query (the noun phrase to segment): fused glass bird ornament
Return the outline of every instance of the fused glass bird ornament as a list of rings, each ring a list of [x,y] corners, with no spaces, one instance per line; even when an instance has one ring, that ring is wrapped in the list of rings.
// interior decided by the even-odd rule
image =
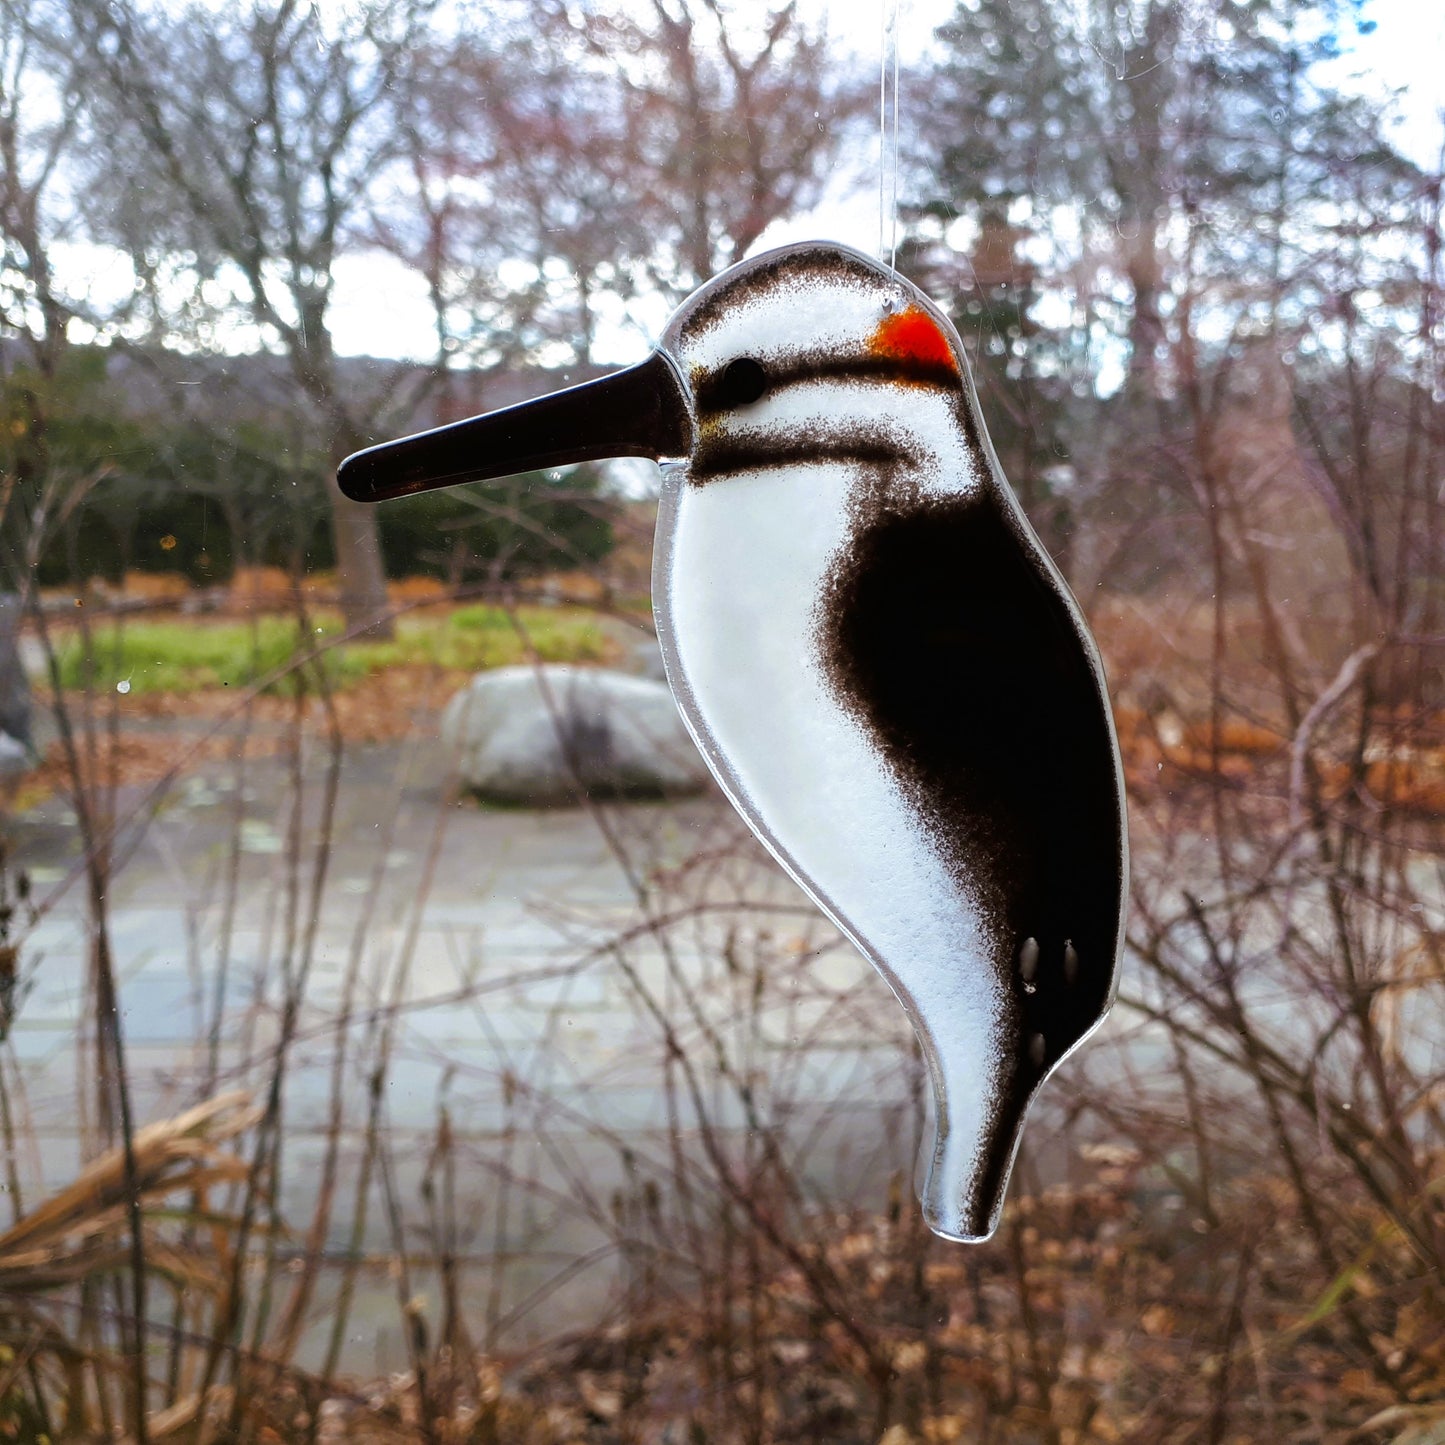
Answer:
[[[766,847],[885,977],[915,1026],[932,1078],[935,1129],[919,1168],[926,1223],[948,1238],[981,1240],[994,1230],[1027,1107],[1048,1074],[1102,1020],[1113,995],[1122,937],[1127,846],[1121,773],[1100,663],[1080,611],[1006,486],[984,429],[958,335],[940,309],[895,271],[840,245],[791,245],[733,267],[697,291],[676,311],[651,359],[598,381],[356,454],[339,471],[343,492],[366,501],[584,460],[643,455],[664,463],[654,563],[654,610],[668,676],[685,720],[723,789]]]

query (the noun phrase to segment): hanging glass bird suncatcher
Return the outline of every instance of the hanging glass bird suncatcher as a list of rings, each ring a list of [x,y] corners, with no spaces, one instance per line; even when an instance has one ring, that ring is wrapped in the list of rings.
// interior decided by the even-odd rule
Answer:
[[[343,492],[366,502],[584,460],[643,455],[664,463],[654,563],[654,610],[668,676],[682,714],[723,789],[768,849],[887,979],[916,1029],[932,1076],[936,1133],[919,1165],[923,1208],[929,1227],[951,1239],[981,1240],[994,1230],[1026,1110],[1045,1077],[1102,1019],[1113,996],[1123,928],[1127,848],[1121,772],[1099,659],[1079,610],[1006,485],[985,432],[957,332],[927,297],[890,268],[844,246],[808,242],[742,262],[701,288],[676,311],[651,359],[595,382],[353,455],[338,473]]]

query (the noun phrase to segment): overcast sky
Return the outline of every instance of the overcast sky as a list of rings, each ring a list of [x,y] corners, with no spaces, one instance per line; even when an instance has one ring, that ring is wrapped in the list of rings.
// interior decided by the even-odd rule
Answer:
[[[1432,167],[1438,163],[1441,143],[1440,111],[1445,102],[1445,5],[1438,0],[1368,0],[1365,15],[1376,23],[1373,32],[1345,37],[1350,51],[1336,64],[1339,80],[1378,94],[1391,89],[1401,92],[1395,141],[1419,163]],[[350,256],[338,263],[332,321],[335,344],[342,354],[381,354],[429,359],[434,354],[434,338],[422,282],[398,263],[379,256]],[[834,239],[876,253],[879,241],[878,146],[875,138],[868,154],[851,156],[840,169],[832,192],[815,211],[771,228],[757,249],[801,239]],[[896,3],[904,62],[921,58],[934,30],[952,12],[952,0],[828,0],[829,30],[849,50],[876,66],[883,52],[883,29]],[[599,332],[598,360],[623,364],[640,358],[665,318],[665,310],[642,306],[626,318],[619,312]],[[902,96],[901,125],[906,135],[911,120],[906,87]]]

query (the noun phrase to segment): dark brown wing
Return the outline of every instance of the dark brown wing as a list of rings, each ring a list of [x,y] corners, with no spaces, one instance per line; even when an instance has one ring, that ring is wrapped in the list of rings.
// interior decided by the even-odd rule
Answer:
[[[1101,1018],[1111,998],[1122,923],[1123,809],[1107,708],[1080,625],[1036,549],[991,490],[980,496],[879,504],[861,513],[826,593],[819,639],[830,679],[843,704],[860,717],[951,866],[985,906],[991,927],[990,957],[1010,1002],[1004,1096],[998,1100],[980,1199],[992,1199],[1003,1186],[1027,1101],[1048,1069]]]

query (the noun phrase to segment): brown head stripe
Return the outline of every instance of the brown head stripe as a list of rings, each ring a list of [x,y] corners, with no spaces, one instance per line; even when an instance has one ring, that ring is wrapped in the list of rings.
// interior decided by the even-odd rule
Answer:
[[[761,296],[778,285],[797,284],[810,280],[840,280],[866,281],[871,286],[887,285],[886,278],[861,260],[845,254],[821,249],[817,251],[793,252],[776,257],[726,284],[704,299],[686,320],[682,329],[682,341],[689,342],[751,298]]]

